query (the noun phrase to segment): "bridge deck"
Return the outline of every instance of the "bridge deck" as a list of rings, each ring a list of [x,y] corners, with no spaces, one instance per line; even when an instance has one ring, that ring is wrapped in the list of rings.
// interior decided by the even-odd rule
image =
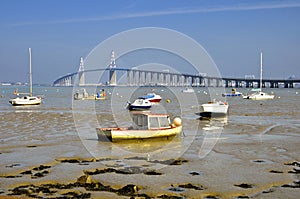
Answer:
[[[203,86],[226,87],[260,87],[260,79],[231,78],[225,77],[212,77],[197,75],[174,73],[163,71],[152,71],[132,69],[118,68],[108,68],[104,69],[97,69],[81,71],[70,73],[61,77],[54,81],[53,86],[71,86],[75,84],[76,77],[80,74],[97,72],[101,71],[105,72],[109,72],[109,78],[115,78],[108,81],[113,82],[115,86],[117,82],[116,72],[127,73],[127,86],[137,86],[146,85],[153,86],[157,85],[174,86]],[[293,88],[295,84],[300,84],[300,79],[262,79],[262,87],[266,87],[277,88],[281,85],[285,88]],[[85,85],[84,80],[79,80],[80,84]]]

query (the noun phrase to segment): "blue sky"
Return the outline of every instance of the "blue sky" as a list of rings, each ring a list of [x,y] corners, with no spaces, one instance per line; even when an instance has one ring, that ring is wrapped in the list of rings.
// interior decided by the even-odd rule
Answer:
[[[35,83],[51,83],[60,76],[78,70],[80,56],[84,57],[101,42],[113,35],[133,28],[148,27],[159,27],[172,29],[183,33],[200,43],[213,59],[224,77],[242,77],[246,74],[253,74],[259,78],[259,51],[264,51],[264,78],[286,78],[293,74],[300,78],[300,1],[294,0],[229,0],[225,1],[217,0],[176,1],[150,1],[142,0],[138,1],[132,0],[128,1],[68,0],[0,0],[1,9],[0,16],[0,82],[15,81],[28,82],[28,48],[31,47],[33,52],[33,77]]]

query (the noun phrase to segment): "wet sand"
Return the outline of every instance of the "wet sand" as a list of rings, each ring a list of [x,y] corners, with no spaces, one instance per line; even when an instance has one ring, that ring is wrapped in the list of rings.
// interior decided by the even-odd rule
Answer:
[[[47,98],[41,106],[28,108],[16,108],[2,105],[0,112],[0,198],[165,198],[297,198],[300,194],[300,159],[299,155],[300,145],[300,111],[299,96],[282,90],[276,90],[282,97],[266,102],[245,101],[236,99],[229,99],[230,108],[228,117],[220,120],[199,120],[195,113],[200,111],[189,96],[182,94],[179,89],[175,97],[189,103],[182,104],[180,114],[178,106],[173,103],[176,99],[171,98],[171,103],[161,102],[161,106],[153,106],[154,110],[164,108],[175,115],[182,115],[184,135],[171,139],[150,141],[138,140],[134,142],[112,143],[106,143],[98,142],[94,128],[101,124],[108,127],[118,121],[120,125],[127,124],[127,110],[124,110],[124,98],[119,97],[113,100],[117,109],[118,116],[110,113],[106,107],[111,106],[109,100],[96,103],[96,118],[90,113],[94,110],[83,107],[89,102],[78,102],[80,110],[74,110],[78,112],[74,117],[70,102],[65,100],[65,96],[70,96],[65,87],[63,93],[55,88],[47,88],[48,92]],[[7,103],[8,99],[1,99],[2,104]],[[124,87],[124,92],[117,96],[123,95],[127,91]],[[169,96],[161,91],[163,97]]]
[[[6,119],[6,123],[0,122],[2,127],[0,153],[1,160],[0,189],[0,198],[9,196],[36,197],[52,198],[57,197],[71,198],[75,197],[86,198],[128,198],[132,197],[141,198],[297,198],[300,194],[300,175],[299,144],[300,128],[296,125],[243,125],[232,122],[227,123],[213,150],[204,158],[197,158],[201,136],[197,137],[192,145],[181,157],[175,159],[166,157],[158,159],[154,156],[148,157],[146,153],[137,153],[137,155],[103,156],[99,158],[91,156],[80,140],[72,123],[73,118],[71,113],[50,113],[32,112],[28,118],[26,113],[1,113],[1,117]],[[5,136],[5,129],[12,129],[15,128],[14,136]],[[20,126],[15,126],[14,120],[24,119]],[[177,138],[180,140],[189,139],[188,136]]]

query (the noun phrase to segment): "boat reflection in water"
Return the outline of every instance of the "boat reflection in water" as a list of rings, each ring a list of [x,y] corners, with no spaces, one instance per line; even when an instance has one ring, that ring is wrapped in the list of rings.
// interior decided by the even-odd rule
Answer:
[[[201,117],[199,118],[200,122],[200,127],[202,128],[204,136],[204,139],[202,145],[198,154],[199,158],[204,158],[213,148],[219,139],[224,139],[220,137],[225,125],[227,124],[227,118],[226,116],[224,117],[211,118]]]
[[[159,138],[143,140],[136,139],[134,140],[128,140],[120,141],[116,143],[112,142],[97,142],[98,144],[96,146],[92,147],[93,149],[92,153],[94,157],[100,160],[106,160],[104,161],[106,165],[117,165],[121,167],[147,167],[148,170],[154,169],[158,169],[162,168],[166,166],[165,164],[157,164],[157,161],[161,161],[174,160],[178,159],[183,152],[184,148],[182,142],[182,138],[176,136],[171,138]]]
[[[182,140],[180,136],[177,136],[173,137],[168,137],[155,138],[145,139],[125,140],[119,141],[116,143],[108,142],[106,143],[107,147],[110,147],[111,151],[110,155],[117,156],[120,154],[128,153],[129,154],[155,154],[168,153],[168,151],[170,151],[175,152],[172,150],[176,149],[181,148],[181,144]],[[103,145],[103,141],[101,144]],[[166,156],[169,157],[169,155]]]

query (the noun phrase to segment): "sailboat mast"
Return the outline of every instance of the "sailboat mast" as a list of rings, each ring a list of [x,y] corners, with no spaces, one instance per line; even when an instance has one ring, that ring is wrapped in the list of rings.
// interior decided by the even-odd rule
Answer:
[[[263,63],[262,51],[260,54],[260,91],[262,91],[262,61]]]
[[[30,93],[29,93],[31,97],[32,95],[32,65],[31,52],[31,48],[29,48],[29,58],[30,72],[29,71],[30,75]]]

